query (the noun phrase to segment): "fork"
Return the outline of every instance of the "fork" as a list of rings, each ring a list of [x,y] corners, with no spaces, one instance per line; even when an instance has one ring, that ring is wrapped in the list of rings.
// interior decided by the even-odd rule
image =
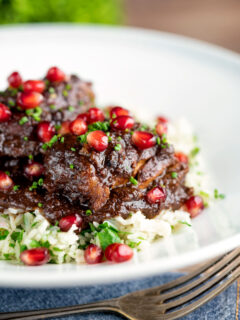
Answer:
[[[96,311],[108,311],[117,313],[131,320],[157,320],[176,319],[186,315],[204,304],[216,296],[236,280],[240,275],[240,247],[223,256],[212,259],[203,265],[197,268],[189,274],[180,277],[173,281],[154,288],[133,292],[118,298],[80,305],[42,310],[25,311],[21,312],[0,313],[0,320],[4,319],[35,320],[51,318]]]

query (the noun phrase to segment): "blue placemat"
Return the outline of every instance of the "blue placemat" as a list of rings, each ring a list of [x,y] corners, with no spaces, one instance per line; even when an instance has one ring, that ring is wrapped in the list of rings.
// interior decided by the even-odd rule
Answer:
[[[172,280],[179,276],[179,274],[173,273],[168,273],[163,275],[139,280],[106,285],[99,285],[87,287],[81,287],[69,289],[41,289],[37,290],[23,289],[12,289],[8,288],[0,289],[0,312],[37,309],[72,305],[116,297],[123,295],[129,292],[145,288],[156,286]],[[211,301],[191,314],[183,318],[186,320],[198,320],[203,319],[212,320],[239,319],[236,315],[237,293],[239,289],[236,282],[231,287]],[[120,316],[112,314],[102,313],[90,313],[92,314],[79,315],[61,318],[62,319],[74,320],[78,319],[83,320],[115,320],[122,319]]]

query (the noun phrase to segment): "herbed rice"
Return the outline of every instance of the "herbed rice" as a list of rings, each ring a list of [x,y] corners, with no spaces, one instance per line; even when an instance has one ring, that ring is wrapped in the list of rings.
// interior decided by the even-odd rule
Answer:
[[[22,212],[15,209],[9,209],[4,211],[0,217],[0,259],[15,262],[20,262],[20,254],[23,250],[43,246],[49,249],[51,256],[50,263],[55,263],[59,264],[73,262],[80,263],[84,263],[84,248],[90,243],[94,243],[100,245],[104,248],[106,242],[106,238],[111,237],[117,242],[125,243],[131,246],[135,251],[142,250],[147,246],[158,239],[169,237],[171,234],[183,224],[191,228],[191,219],[187,212],[180,210],[175,211],[165,210],[153,219],[148,219],[139,211],[133,214],[128,218],[117,217],[106,221],[102,224],[95,223],[91,224],[90,229],[82,231],[79,236],[74,232],[77,228],[74,224],[68,232],[62,232],[58,226],[52,226],[40,213],[39,208],[33,212]],[[206,207],[214,198],[210,194],[208,177],[204,172],[204,164],[200,155],[196,137],[193,134],[192,128],[185,119],[179,119],[178,121],[170,123],[168,129],[168,142],[174,145],[176,151],[181,151],[188,155],[190,160],[190,171],[187,176],[187,185],[194,187],[196,194],[200,194],[204,199]]]

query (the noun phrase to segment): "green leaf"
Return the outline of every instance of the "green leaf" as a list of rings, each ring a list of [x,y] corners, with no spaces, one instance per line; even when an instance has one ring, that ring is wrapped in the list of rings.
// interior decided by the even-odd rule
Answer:
[[[41,247],[41,246],[40,242],[36,241],[37,240],[32,240],[30,243],[30,247],[32,248],[36,248]]]
[[[104,228],[106,229],[102,229],[99,233],[98,231],[97,236],[99,240],[101,246],[103,250],[105,250],[107,246],[113,243],[121,243],[121,240],[119,236],[118,237],[118,233],[109,228]]]
[[[189,226],[190,228],[192,225],[185,221],[178,221],[178,223]]]
[[[9,233],[10,232],[6,229],[2,228],[0,228],[0,240],[5,240],[7,237]]]
[[[16,242],[17,240],[20,244],[21,240],[22,242],[23,236],[24,231],[23,230],[18,232],[16,231],[11,234],[11,239]]]

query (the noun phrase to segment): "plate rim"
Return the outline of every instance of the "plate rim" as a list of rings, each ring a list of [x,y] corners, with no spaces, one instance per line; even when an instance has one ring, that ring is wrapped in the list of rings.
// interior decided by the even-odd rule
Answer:
[[[173,269],[173,264],[175,269],[185,267],[202,261],[224,253],[240,245],[240,232],[229,237],[212,244],[178,255],[171,257],[154,259],[149,262],[143,262],[137,265],[129,263],[114,265],[104,266],[104,272],[108,277],[104,277],[103,282],[99,277],[99,271],[102,268],[88,266],[88,270],[77,271],[77,265],[74,272],[65,271],[65,277],[59,282],[59,272],[50,272],[43,267],[34,268],[22,266],[11,267],[8,271],[3,270],[0,274],[0,287],[69,287],[113,282],[134,279],[141,277],[156,275]],[[137,35],[148,41],[159,41],[164,43],[182,47],[195,52],[219,59],[228,63],[240,69],[240,54],[234,52],[228,49],[223,48],[217,45],[194,39],[188,37],[161,31],[138,28],[134,27],[114,26],[91,24],[78,24],[56,23],[52,24],[44,23],[38,24],[5,25],[0,27],[0,37],[5,32],[23,31],[42,30],[43,32],[50,29],[60,31],[63,29],[69,30],[74,29],[84,31],[117,33]],[[60,270],[65,266],[61,265],[56,268]],[[1,262],[2,266],[6,262]],[[22,278],[21,275],[28,276]],[[47,269],[51,268],[50,264]],[[191,254],[191,262],[189,257]],[[116,273],[118,276],[116,280]]]

